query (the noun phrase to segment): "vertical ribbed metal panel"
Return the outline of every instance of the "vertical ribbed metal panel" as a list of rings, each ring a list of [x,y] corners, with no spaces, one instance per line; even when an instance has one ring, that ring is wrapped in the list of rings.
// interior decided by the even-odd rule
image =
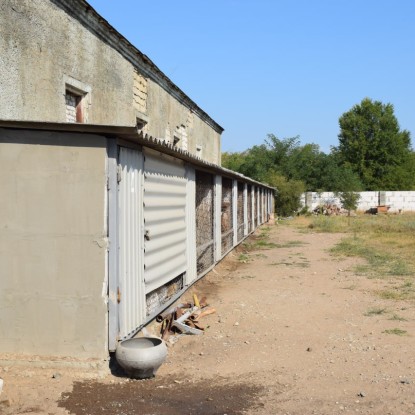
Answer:
[[[120,172],[119,195],[119,288],[118,292],[119,308],[119,327],[121,340],[131,336],[145,320],[145,301],[143,271],[143,264],[142,205],[142,165],[143,161],[142,154],[137,150],[121,147],[119,156]]]
[[[165,284],[186,271],[186,182],[184,162],[146,149],[144,164],[144,221],[145,225],[144,260],[145,267],[144,271],[145,291],[148,293]]]
[[[187,259],[186,284],[189,285],[197,279],[197,260],[196,237],[196,209],[195,205],[196,193],[196,186],[195,169],[191,166],[187,165],[186,168],[187,187],[186,204],[186,225],[187,247]]]

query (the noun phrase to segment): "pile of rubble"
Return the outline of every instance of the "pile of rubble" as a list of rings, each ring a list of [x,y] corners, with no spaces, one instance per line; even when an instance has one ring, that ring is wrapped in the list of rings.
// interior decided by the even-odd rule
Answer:
[[[313,215],[317,215],[336,216],[347,215],[348,211],[347,210],[340,207],[335,204],[325,204],[317,206],[313,211]]]
[[[193,294],[193,302],[183,303],[177,305],[165,311],[161,314],[157,316],[156,320],[161,324],[160,334],[162,339],[166,341],[170,336],[180,334],[194,334],[198,335],[204,333],[204,327],[200,324],[199,320],[203,317],[216,312],[214,308],[208,306],[206,297],[203,297],[199,302],[197,295]]]

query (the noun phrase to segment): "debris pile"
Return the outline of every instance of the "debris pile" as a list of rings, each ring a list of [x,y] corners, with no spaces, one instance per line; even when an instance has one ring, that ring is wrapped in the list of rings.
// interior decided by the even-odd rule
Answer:
[[[388,213],[388,212],[391,207],[391,206],[384,205],[380,205],[376,207],[372,207],[365,211],[366,214],[369,214],[376,215],[380,213]],[[400,214],[402,210],[400,208],[399,212]]]
[[[199,320],[203,317],[216,312],[214,308],[208,306],[206,297],[203,297],[199,302],[197,295],[193,294],[193,302],[182,303],[170,308],[157,316],[156,320],[161,324],[160,334],[162,339],[166,341],[170,336],[178,334],[192,334],[199,335],[204,333],[205,328],[200,324]]]
[[[340,207],[335,204],[331,204],[327,203],[328,204],[323,204],[318,206],[313,210],[313,214],[316,215],[337,216],[343,215],[347,215],[348,211]]]

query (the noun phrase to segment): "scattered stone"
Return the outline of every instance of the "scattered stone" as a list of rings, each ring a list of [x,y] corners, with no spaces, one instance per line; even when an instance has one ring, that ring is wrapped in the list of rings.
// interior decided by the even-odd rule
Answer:
[[[62,376],[61,374],[57,372],[58,373],[54,373],[52,376],[53,379],[58,379],[62,377]]]
[[[234,325],[235,326],[239,326],[239,322],[235,322]]]
[[[310,348],[309,346],[306,350],[307,352],[311,352],[312,350],[311,346]]]
[[[410,379],[409,379],[404,378],[400,380],[400,383],[403,384],[409,384],[411,383]]]
[[[0,408],[1,406],[10,407],[12,403],[10,399],[7,399],[0,401]]]
[[[366,395],[366,393],[362,391],[358,393],[357,396],[361,397],[365,397]]]
[[[1,377],[0,379],[0,395],[1,395],[4,383],[3,379]]]
[[[199,355],[202,356],[205,354],[202,352],[200,352]]]

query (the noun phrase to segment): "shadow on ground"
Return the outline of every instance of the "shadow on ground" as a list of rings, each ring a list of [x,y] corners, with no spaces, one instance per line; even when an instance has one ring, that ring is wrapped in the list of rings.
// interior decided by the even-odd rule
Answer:
[[[215,380],[202,380],[194,382],[183,377],[175,378],[156,378],[145,380],[130,380],[126,382],[114,384],[108,384],[96,382],[75,382],[72,392],[62,394],[62,398],[59,402],[59,406],[68,410],[71,414],[82,415],[88,414],[93,415],[103,414],[142,415],[236,415],[241,414],[248,410],[262,406],[258,399],[262,388],[255,385],[244,383],[232,384],[228,379],[222,378]]]

